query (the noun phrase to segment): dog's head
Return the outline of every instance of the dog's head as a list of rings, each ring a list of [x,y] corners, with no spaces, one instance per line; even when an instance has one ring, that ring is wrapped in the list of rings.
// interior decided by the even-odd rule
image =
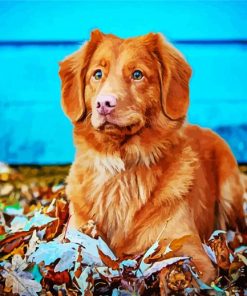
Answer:
[[[60,63],[60,75],[62,82],[62,104],[64,111],[74,124],[90,119],[90,125],[95,132],[114,137],[130,136],[139,133],[144,129],[152,126],[152,122],[161,116],[174,122],[180,121],[185,118],[189,103],[189,81],[191,74],[191,69],[181,54],[166,41],[161,34],[150,34],[136,38],[122,39],[110,34],[104,34],[96,30],[92,32],[90,40],[83,45],[81,49],[68,57]]]

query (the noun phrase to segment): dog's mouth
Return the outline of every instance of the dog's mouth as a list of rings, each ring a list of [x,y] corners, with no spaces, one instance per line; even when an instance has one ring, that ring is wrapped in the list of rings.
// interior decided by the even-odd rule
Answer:
[[[133,135],[140,131],[140,130],[142,127],[141,123],[139,122],[133,123],[126,125],[121,125],[119,124],[106,121],[99,127],[96,129],[100,132],[106,133],[106,134],[118,136],[119,135]]]
[[[99,133],[105,134],[110,136],[114,138],[125,138],[125,136],[131,136],[139,132],[144,127],[145,123],[145,118],[144,118],[139,114],[135,113],[132,113],[127,115],[125,114],[121,116],[115,116],[111,114],[103,116],[94,116],[92,113],[91,119],[91,123],[94,129]]]

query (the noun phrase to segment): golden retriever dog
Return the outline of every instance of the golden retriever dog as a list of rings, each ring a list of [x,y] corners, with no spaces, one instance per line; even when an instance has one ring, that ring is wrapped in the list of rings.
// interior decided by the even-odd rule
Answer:
[[[142,253],[158,239],[165,239],[167,243],[184,236],[189,235],[182,248],[177,252],[178,256],[185,255],[193,257],[193,261],[202,274],[203,280],[208,281],[214,277],[214,267],[202,247],[202,241],[207,240],[215,228],[225,229],[229,228],[244,230],[245,226],[243,207],[243,187],[235,158],[224,140],[210,130],[187,124],[185,120],[189,104],[189,82],[191,75],[191,68],[180,53],[159,34],[151,33],[140,37],[124,39],[95,30],[91,34],[91,38],[76,52],[66,58],[60,64],[60,75],[62,83],[62,108],[74,125],[74,141],[76,148],[76,156],[68,177],[66,191],[71,203],[71,225],[80,228],[90,220],[94,220],[99,231],[117,256]]]

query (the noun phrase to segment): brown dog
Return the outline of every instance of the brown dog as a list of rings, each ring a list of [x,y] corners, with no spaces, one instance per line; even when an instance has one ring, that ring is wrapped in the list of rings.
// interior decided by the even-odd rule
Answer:
[[[175,49],[159,34],[150,34],[136,38],[122,39],[112,35],[105,35],[97,30],[92,32],[90,41],[86,42],[81,49],[61,62],[60,76],[62,81],[62,105],[65,112],[74,124],[74,140],[76,148],[76,157],[67,179],[67,194],[71,202],[72,223],[77,227],[84,225],[88,220],[93,219],[106,240],[118,256],[143,252],[158,239],[167,239],[167,243],[186,234],[191,236],[177,255],[191,255],[195,263],[202,272],[204,280],[209,281],[214,275],[214,269],[209,259],[202,249],[201,240],[207,239],[215,227],[223,229],[230,227],[243,230],[245,226],[243,208],[243,189],[236,161],[226,143],[212,131],[189,125],[184,123],[189,103],[189,81],[192,71],[181,54]]]

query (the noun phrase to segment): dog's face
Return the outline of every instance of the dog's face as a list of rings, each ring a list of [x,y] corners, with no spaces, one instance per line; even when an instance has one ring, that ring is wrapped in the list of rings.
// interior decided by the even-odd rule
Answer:
[[[115,137],[135,134],[144,128],[152,126],[153,119],[161,115],[174,121],[183,119],[187,111],[189,100],[189,80],[191,73],[190,68],[181,55],[158,34],[150,34],[136,38],[122,39],[112,35],[106,35],[96,30],[92,32],[91,39],[77,52],[70,56],[61,63],[60,75],[62,82],[62,104],[65,112],[74,123],[90,118],[91,127],[97,132]]]
[[[143,41],[139,39],[126,40],[122,40],[113,37],[109,37],[102,40],[95,51],[91,59],[86,76],[85,91],[85,99],[87,110],[91,110],[92,114],[91,121],[94,128],[102,132],[115,134],[121,132],[128,134],[133,134],[140,130],[147,122],[150,115],[155,113],[155,110],[159,104],[159,100],[160,94],[158,85],[159,83],[157,64],[153,63],[152,53],[148,51]]]

